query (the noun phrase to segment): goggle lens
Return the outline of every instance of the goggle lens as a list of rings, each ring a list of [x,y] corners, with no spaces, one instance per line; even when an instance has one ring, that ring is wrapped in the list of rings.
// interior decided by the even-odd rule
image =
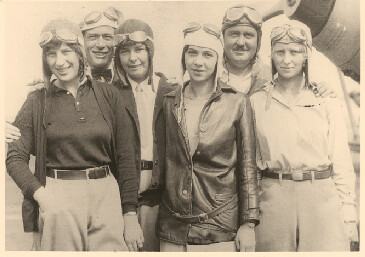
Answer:
[[[75,43],[79,42],[81,44],[83,43],[77,39],[79,38],[69,30],[67,29],[59,29],[61,30],[48,31],[41,34],[40,45],[42,47],[48,43],[54,38],[59,39],[57,40],[62,41],[68,43]]]
[[[272,30],[271,35],[271,42],[276,41],[282,38],[287,34],[288,34],[290,38],[302,41],[307,41],[307,39],[305,31],[299,28],[295,28],[284,26],[286,27],[276,27]]]
[[[205,24],[201,25],[200,23],[196,22],[192,22],[187,25],[187,27],[183,30],[184,34],[184,37],[189,33],[196,31],[197,31],[202,28],[206,32],[217,37],[219,40],[220,36],[220,30],[215,25],[211,24]]]
[[[100,11],[95,11],[91,13],[85,17],[84,22],[86,24],[90,24],[98,22],[101,18],[103,14],[107,19],[108,19],[112,21],[117,21],[118,17],[114,9],[112,8],[108,8],[108,9],[102,12]]]
[[[86,16],[84,20],[85,24],[90,24],[98,22],[101,18],[101,12],[100,12],[94,11],[96,12],[93,12]]]
[[[118,20],[118,17],[114,9],[113,8],[109,8],[105,11],[104,12],[105,18],[106,16],[109,20],[116,21]]]
[[[133,41],[136,42],[144,42],[147,40],[149,40],[153,42],[153,39],[147,35],[144,31],[135,31],[135,32],[128,34],[118,34],[114,35],[114,37],[113,41],[115,46],[128,39],[128,38]]]
[[[252,23],[256,24],[260,24],[262,23],[262,19],[261,14],[254,10],[246,7],[233,7],[227,11],[226,16],[227,20],[231,22],[235,22],[241,20],[245,15]]]

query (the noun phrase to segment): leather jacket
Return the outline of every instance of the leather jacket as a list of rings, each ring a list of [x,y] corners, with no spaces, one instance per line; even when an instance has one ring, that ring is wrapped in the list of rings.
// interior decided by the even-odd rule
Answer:
[[[216,90],[203,108],[199,121],[199,143],[192,157],[189,153],[189,145],[182,101],[182,92],[181,88],[166,95],[164,101],[164,115],[166,126],[166,166],[163,174],[165,181],[165,189],[159,212],[158,232],[161,239],[180,244],[191,243],[189,238],[194,236],[194,243],[203,244],[233,240],[240,225],[249,221],[259,224],[259,208],[255,151],[255,139],[253,118],[249,100],[246,95],[238,92],[233,88],[220,81]],[[175,215],[192,216],[211,212],[232,199],[234,205],[215,216],[197,224],[191,224],[185,220],[177,219]]]

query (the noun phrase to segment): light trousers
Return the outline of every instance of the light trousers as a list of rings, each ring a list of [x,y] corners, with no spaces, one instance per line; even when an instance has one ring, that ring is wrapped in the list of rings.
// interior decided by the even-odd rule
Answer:
[[[261,210],[260,224],[256,228],[256,251],[274,252],[305,251],[349,251],[349,243],[345,231],[345,225],[341,209],[342,207],[334,182],[331,178],[324,179],[300,181],[282,180],[280,186],[279,179],[264,178],[261,183],[263,189],[260,198],[260,212]]]
[[[48,194],[53,197],[56,207],[44,212],[40,209],[39,226],[39,230],[40,250],[57,251],[128,251],[125,243],[123,234],[124,226],[118,183],[112,175],[105,178],[84,180],[67,180],[55,179],[47,177],[46,185],[45,189]]]
[[[234,241],[216,243],[205,245],[181,245],[170,242],[164,240],[160,240],[160,246],[161,252],[235,252],[237,251],[235,245]]]

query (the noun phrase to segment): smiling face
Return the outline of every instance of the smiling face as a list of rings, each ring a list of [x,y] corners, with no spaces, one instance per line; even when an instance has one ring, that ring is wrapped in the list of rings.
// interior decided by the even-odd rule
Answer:
[[[224,52],[227,58],[227,62],[232,65],[239,68],[243,69],[247,67],[256,55],[258,41],[257,32],[253,27],[246,25],[238,25],[226,29],[223,36],[224,44]]]
[[[305,46],[299,43],[276,43],[272,49],[272,58],[273,64],[277,71],[279,76],[283,77],[288,79],[297,76],[302,76],[304,71],[303,67],[306,61]]]
[[[84,39],[86,55],[87,61],[92,68],[103,69],[107,69],[111,63],[114,52],[113,40],[115,29],[111,27],[107,26],[102,26],[84,31]]]
[[[57,78],[61,82],[68,82],[79,78],[79,72],[80,62],[79,57],[75,51],[69,46],[65,43],[61,43],[60,45],[54,45],[49,47],[45,50],[46,62],[50,70]]]
[[[149,60],[149,56],[146,45],[142,43],[132,43],[121,47],[119,51],[119,58],[123,69],[130,78],[139,83],[145,80],[148,76],[149,64],[150,66]]]
[[[185,53],[185,61],[186,69],[188,72],[192,81],[196,81],[201,82],[209,80],[212,76],[215,70],[217,63],[218,56],[216,52],[210,48],[195,46],[189,46]]]

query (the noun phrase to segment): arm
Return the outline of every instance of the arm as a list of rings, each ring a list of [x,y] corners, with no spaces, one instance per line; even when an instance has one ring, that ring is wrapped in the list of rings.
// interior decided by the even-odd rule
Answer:
[[[328,113],[330,125],[329,134],[329,144],[330,154],[329,158],[332,162],[333,166],[333,171],[332,178],[334,179],[339,197],[342,202],[342,205],[344,220],[348,227],[355,227],[356,232],[357,234],[356,224],[357,218],[355,205],[355,183],[356,177],[353,168],[352,161],[348,144],[346,124],[344,120],[344,113],[340,103],[335,99],[331,99],[328,102]],[[350,240],[357,241],[357,235]]]
[[[159,165],[159,171],[158,186],[157,191],[158,189],[157,197],[158,195],[158,201],[161,202],[164,190],[165,190],[166,182],[166,120],[165,113],[166,99],[164,99],[163,102],[163,107],[160,113],[156,123],[156,132],[159,136],[157,144],[157,149]]]
[[[240,165],[238,174],[239,198],[239,203],[240,227],[235,238],[236,246],[240,251],[254,251],[255,247],[255,235],[253,225],[257,225],[259,222],[259,211],[258,192],[257,181],[256,158],[255,138],[253,118],[251,106],[248,98],[244,95],[244,102],[242,112],[242,116],[240,120],[240,130],[241,134],[240,141],[237,145],[243,148],[237,152],[240,154],[238,156]]]
[[[18,114],[15,120],[14,125],[19,128],[21,135],[20,139],[9,144],[8,152],[6,162],[7,171],[26,197],[32,199],[34,194],[41,186],[39,181],[29,169],[29,163],[30,155],[35,153],[35,137],[33,133],[33,109],[39,99],[35,96],[39,95],[39,91],[29,95]]]
[[[20,138],[21,134],[19,129],[11,124],[10,122],[6,121],[5,124],[5,141],[6,143],[10,143],[14,141],[14,140],[18,140]]]
[[[5,126],[5,141],[6,143],[10,143],[14,141],[14,140],[18,140],[20,138],[21,134],[19,129],[11,124],[11,123],[6,121]],[[36,79],[26,85],[30,88],[29,93],[33,92],[40,89],[44,88],[44,85],[43,81],[44,80]]]
[[[116,104],[114,109],[115,121],[115,126],[114,130],[115,136],[115,144],[118,174],[118,182],[120,190],[121,200],[124,217],[124,236],[126,244],[130,251],[138,251],[138,246],[140,249],[143,245],[144,240],[142,231],[138,222],[136,211],[138,204],[137,198],[138,186],[137,172],[135,162],[134,140],[139,140],[134,138],[133,127],[131,119],[122,103],[122,99],[118,91],[114,95]]]

